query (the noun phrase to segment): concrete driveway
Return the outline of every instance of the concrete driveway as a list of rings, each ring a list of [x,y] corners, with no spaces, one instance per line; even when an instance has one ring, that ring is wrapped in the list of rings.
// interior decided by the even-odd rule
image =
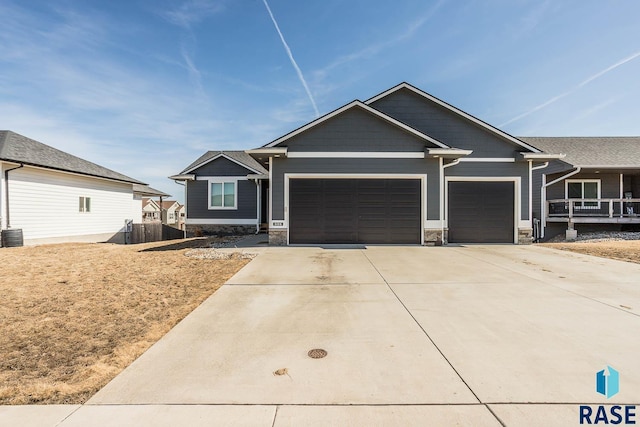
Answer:
[[[580,404],[640,404],[640,265],[527,246],[476,246],[436,247],[369,247],[365,249],[267,248],[224,286],[82,407],[67,408],[73,413],[60,426],[103,425],[248,425],[280,426],[299,425],[420,425],[531,426],[578,425]],[[609,365],[620,371],[620,393],[609,399],[595,392],[595,374]],[[315,348],[326,349],[327,357],[312,360],[306,353]]]

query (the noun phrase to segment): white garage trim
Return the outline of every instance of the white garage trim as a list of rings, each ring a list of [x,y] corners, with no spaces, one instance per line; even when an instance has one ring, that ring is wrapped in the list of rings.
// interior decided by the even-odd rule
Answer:
[[[420,217],[421,221],[420,234],[420,242],[424,245],[424,233],[427,211],[427,174],[366,174],[340,174],[296,173],[284,173],[284,224],[282,227],[287,229],[287,245],[289,245],[289,237],[290,233],[289,226],[289,183],[290,179],[419,179],[421,182],[421,199],[422,212]]]
[[[448,229],[448,194],[449,190],[448,182],[514,182],[514,187],[514,244],[518,244],[518,229],[522,227],[520,218],[521,204],[521,177],[477,177],[455,176],[445,177],[444,206],[444,227]]]

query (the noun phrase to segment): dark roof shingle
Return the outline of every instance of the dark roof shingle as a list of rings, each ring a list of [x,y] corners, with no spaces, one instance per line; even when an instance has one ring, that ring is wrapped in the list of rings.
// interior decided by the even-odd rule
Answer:
[[[183,170],[180,174],[184,174],[198,166],[199,166],[216,157],[221,154],[226,156],[234,160],[244,166],[254,170],[262,174],[268,174],[268,171],[250,155],[243,151],[208,151]]]
[[[139,184],[145,184],[135,179],[98,165],[49,146],[11,131],[4,130],[0,132],[0,160],[4,160],[29,165],[64,171],[130,183]]]
[[[567,154],[563,161],[575,166],[590,167],[615,167],[640,167],[640,137],[517,137],[520,139],[547,153],[556,154]]]

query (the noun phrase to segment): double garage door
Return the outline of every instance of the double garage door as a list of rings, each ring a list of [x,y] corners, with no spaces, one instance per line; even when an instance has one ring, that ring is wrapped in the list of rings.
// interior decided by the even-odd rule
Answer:
[[[291,244],[311,243],[316,244],[344,243],[393,244],[421,244],[421,181],[416,179],[291,179],[289,183],[289,240]]]
[[[422,240],[422,212],[421,181],[417,179],[291,179],[289,183],[289,243],[294,244],[332,244],[351,243],[374,244],[420,244]],[[514,182],[448,182],[448,209],[449,241],[457,243],[514,243]]]

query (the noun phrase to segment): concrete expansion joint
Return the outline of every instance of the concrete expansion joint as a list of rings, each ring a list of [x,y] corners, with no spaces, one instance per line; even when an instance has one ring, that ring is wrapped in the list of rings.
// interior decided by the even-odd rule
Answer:
[[[424,328],[418,321],[408,308],[398,296],[397,294],[385,278],[367,255],[365,251],[361,251],[364,256],[384,282],[388,288],[393,294],[398,302],[401,304],[404,309],[411,317],[415,323],[422,331],[427,338],[439,353],[478,402],[487,408],[487,409],[502,426],[506,426],[495,413],[484,403],[480,399],[473,389],[469,385],[466,381],[427,332]]]

